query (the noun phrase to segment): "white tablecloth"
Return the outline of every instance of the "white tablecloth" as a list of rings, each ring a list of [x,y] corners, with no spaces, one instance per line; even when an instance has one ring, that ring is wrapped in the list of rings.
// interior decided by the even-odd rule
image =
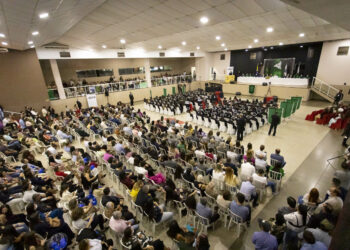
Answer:
[[[237,82],[240,84],[245,84],[262,85],[263,82],[271,83],[272,86],[288,86],[307,87],[308,83],[308,79],[306,78],[282,78],[272,77],[268,79],[266,79],[263,77],[238,77]]]

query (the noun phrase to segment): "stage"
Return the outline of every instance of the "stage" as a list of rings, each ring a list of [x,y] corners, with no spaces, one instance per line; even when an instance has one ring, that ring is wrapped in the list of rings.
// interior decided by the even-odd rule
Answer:
[[[271,86],[296,87],[301,88],[307,88],[308,84],[308,78],[287,78],[271,77],[267,79],[263,77],[238,77],[236,81],[240,84],[257,85],[262,85],[262,83],[271,83]]]

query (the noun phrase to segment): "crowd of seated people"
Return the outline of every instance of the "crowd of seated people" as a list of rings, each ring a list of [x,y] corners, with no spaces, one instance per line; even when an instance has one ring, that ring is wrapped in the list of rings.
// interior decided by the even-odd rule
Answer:
[[[255,186],[271,187],[274,192],[275,182],[282,180],[282,175],[271,180],[270,172],[280,173],[285,163],[278,149],[270,158],[272,163],[267,163],[267,155],[263,145],[255,151],[250,143],[245,150],[239,141],[235,142],[230,138],[226,140],[211,131],[207,134],[200,129],[187,124],[181,126],[178,121],[150,120],[146,113],[136,110],[124,103],[80,110],[69,110],[58,115],[50,108],[37,112],[30,108],[26,108],[21,117],[25,123],[23,128],[14,117],[4,125],[2,140],[8,135],[15,144],[10,151],[4,149],[1,164],[1,202],[11,209],[25,206],[25,213],[15,213],[16,220],[6,218],[17,232],[13,237],[3,232],[2,239],[3,245],[20,247],[30,245],[38,248],[40,244],[63,244],[70,245],[78,242],[81,249],[87,249],[94,244],[102,244],[104,249],[112,248],[118,238],[106,239],[107,223],[114,235],[118,235],[119,243],[137,249],[135,244],[144,249],[166,249],[161,241],[154,239],[140,230],[139,223],[146,223],[139,217],[141,212],[154,226],[161,224],[168,224],[175,216],[174,212],[168,210],[174,205],[180,210],[179,215],[193,215],[206,220],[211,225],[222,219],[221,210],[230,211],[249,223],[251,211],[250,200],[256,207],[259,195],[264,195]],[[202,249],[209,248],[207,236],[196,232],[197,228],[188,228],[193,234],[186,234],[180,244],[184,244],[193,249]],[[106,187],[107,178],[118,184],[118,194],[113,187]],[[43,146],[26,144],[29,138],[43,142]],[[39,161],[34,152],[44,150],[44,160]],[[33,234],[44,241],[32,242]],[[208,226],[203,222],[198,232],[203,232],[203,226]]]
[[[349,107],[343,104],[341,104],[337,106],[339,107],[327,107],[324,109],[322,109],[314,111],[306,116],[305,120],[317,122],[315,124],[326,125],[332,129],[344,129],[349,123],[350,116],[350,112]]]
[[[283,245],[283,249],[317,249],[324,250],[329,248],[332,238],[332,232],[335,227],[347,193],[349,189],[350,177],[349,160],[347,155],[342,165],[342,169],[335,172],[332,182],[325,196],[321,198],[317,188],[313,188],[305,194],[299,196],[297,200],[289,195],[286,206],[280,207],[276,213],[274,218],[263,220],[259,218],[259,224],[261,231],[253,233],[252,241],[256,248],[265,249],[277,249],[279,245]]]
[[[203,125],[212,129],[218,129],[229,134],[236,134],[238,125],[239,126],[243,127],[246,132],[259,129],[259,127],[265,125],[267,118],[267,110],[270,104],[265,104],[261,101],[255,100],[250,101],[238,99],[237,97],[226,99],[228,98],[219,99],[216,95],[204,92],[203,90],[199,89],[199,90],[173,95],[157,97],[149,99],[144,99],[144,105],[147,110],[159,112],[166,115],[176,115],[188,111],[189,119],[199,125]]]

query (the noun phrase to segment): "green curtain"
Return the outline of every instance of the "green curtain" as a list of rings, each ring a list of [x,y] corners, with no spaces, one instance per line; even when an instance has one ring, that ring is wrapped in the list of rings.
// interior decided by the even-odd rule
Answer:
[[[269,108],[268,111],[268,122],[271,123],[272,119],[272,115],[276,113],[281,117],[282,117],[282,110],[281,108],[277,109],[279,108]]]
[[[167,96],[167,89],[165,87],[163,90],[163,96]]]
[[[172,87],[172,94],[175,95],[176,93],[176,88],[174,87]]]
[[[302,97],[291,97],[291,100],[296,103],[296,109],[299,109],[302,101]]]
[[[290,100],[285,100],[286,104],[285,112],[284,117],[289,117],[292,113],[292,101]]]

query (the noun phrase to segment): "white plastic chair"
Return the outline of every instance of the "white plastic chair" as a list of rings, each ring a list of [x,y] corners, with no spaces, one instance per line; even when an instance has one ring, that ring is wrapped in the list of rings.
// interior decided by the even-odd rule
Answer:
[[[229,209],[230,220],[228,224],[227,230],[228,229],[229,231],[231,224],[231,223],[236,224],[238,227],[238,235],[240,235],[241,229],[241,227],[247,228],[247,223],[243,221],[242,217],[241,217],[234,213],[230,210]]]
[[[215,130],[219,129],[218,128],[216,121],[213,119],[212,118],[210,128]]]
[[[222,132],[226,132],[226,128],[227,129],[225,125],[225,122],[221,121],[220,122],[220,126],[219,131]]]
[[[204,117],[204,126],[206,127],[210,127],[209,119],[206,117]]]

